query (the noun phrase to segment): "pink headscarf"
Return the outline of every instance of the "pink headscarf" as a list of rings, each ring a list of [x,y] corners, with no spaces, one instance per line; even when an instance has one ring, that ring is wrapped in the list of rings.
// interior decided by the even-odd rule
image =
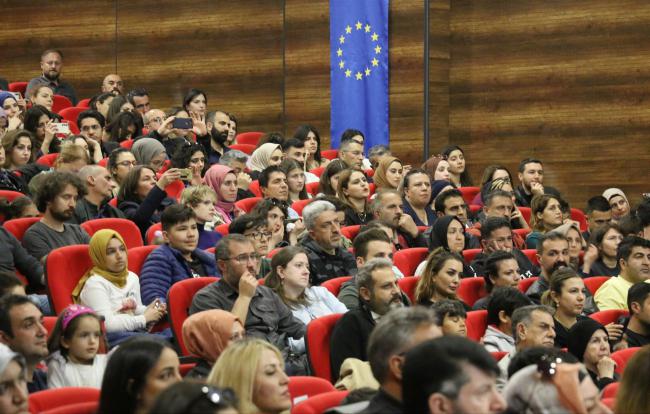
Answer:
[[[236,175],[236,172],[230,167],[218,164],[213,164],[206,172],[203,179],[203,183],[211,187],[217,194],[216,210],[223,219],[226,225],[232,221],[230,216],[236,209],[234,202],[225,201],[221,193],[220,188],[227,174],[232,173]]]

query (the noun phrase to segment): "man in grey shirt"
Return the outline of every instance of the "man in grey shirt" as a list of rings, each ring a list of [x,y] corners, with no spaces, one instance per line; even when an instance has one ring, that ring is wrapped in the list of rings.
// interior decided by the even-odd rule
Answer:
[[[51,88],[56,95],[61,95],[66,97],[71,101],[73,105],[77,105],[77,98],[73,87],[69,84],[60,80],[61,71],[63,64],[62,60],[63,56],[61,51],[54,49],[48,49],[42,53],[40,64],[42,72],[41,76],[30,80],[27,86],[25,95],[29,98],[34,88],[40,85],[46,85]]]
[[[74,213],[77,199],[85,194],[85,189],[81,181],[76,175],[66,172],[51,172],[43,180],[36,198],[36,204],[39,211],[43,213],[42,219],[27,230],[23,238],[23,246],[32,256],[43,263],[48,253],[54,249],[65,246],[77,244],[89,244],[90,236],[78,225],[65,223],[71,219]]]
[[[263,339],[275,345],[283,351],[287,346],[286,338],[300,339],[305,335],[306,327],[301,321],[294,317],[291,311],[271,289],[258,283],[257,277],[260,257],[256,252],[250,240],[241,234],[230,234],[219,241],[215,253],[218,268],[223,276],[220,280],[202,289],[195,295],[190,308],[190,315],[206,310],[219,309],[231,312],[244,322],[247,335]]]

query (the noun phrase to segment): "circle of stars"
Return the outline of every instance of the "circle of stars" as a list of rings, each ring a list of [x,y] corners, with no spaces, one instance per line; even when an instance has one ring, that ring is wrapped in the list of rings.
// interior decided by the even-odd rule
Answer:
[[[339,38],[339,46],[336,52],[339,59],[338,65],[340,70],[344,72],[346,78],[350,78],[354,76],[355,79],[359,81],[365,77],[369,77],[371,75],[372,71],[371,67],[377,67],[379,66],[379,62],[377,56],[381,54],[382,50],[381,46],[377,43],[379,39],[379,35],[373,31],[371,27],[367,22],[364,26],[358,19],[353,28],[350,24],[345,27],[345,34],[342,34]],[[366,66],[363,71],[357,71],[354,73],[347,65],[347,63],[344,59],[344,52],[341,47],[345,44],[347,34],[351,36],[353,31],[364,31],[361,33],[367,33],[370,37],[372,41],[376,43],[375,47],[373,48],[374,54],[373,58],[370,62],[372,66],[370,67]]]

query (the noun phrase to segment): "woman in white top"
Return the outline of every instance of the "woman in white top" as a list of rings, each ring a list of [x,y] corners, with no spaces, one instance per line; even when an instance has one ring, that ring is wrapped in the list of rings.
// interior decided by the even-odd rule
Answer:
[[[320,286],[309,286],[309,263],[306,253],[301,247],[289,246],[283,248],[273,256],[271,264],[271,271],[265,280],[265,286],[273,289],[292,312],[294,316],[307,325],[311,320],[334,313],[345,313],[349,309],[325,288]],[[297,353],[305,353],[304,339],[296,340],[289,338],[291,350]]]
[[[166,313],[166,305],[158,301],[153,302],[146,308],[141,301],[139,280],[138,276],[128,270],[126,245],[119,233],[108,229],[102,229],[94,234],[90,241],[89,250],[94,266],[81,278],[72,295],[75,301],[93,309],[100,315],[104,317],[108,343],[111,347],[134,335],[146,333],[148,325],[152,325],[159,321]],[[168,339],[171,334],[165,330],[160,334]]]

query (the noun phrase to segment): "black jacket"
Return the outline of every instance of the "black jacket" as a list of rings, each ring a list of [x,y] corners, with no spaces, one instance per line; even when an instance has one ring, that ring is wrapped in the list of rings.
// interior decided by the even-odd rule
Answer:
[[[14,236],[3,227],[0,226],[0,271],[13,273],[17,270],[28,279],[28,285],[29,291],[33,291],[43,287],[42,279],[43,277],[43,268],[39,261],[27,252]]]
[[[346,358],[356,358],[363,361],[367,361],[367,348],[369,336],[376,324],[370,312],[370,310],[365,304],[358,308],[347,312],[336,324],[332,332],[330,340],[330,361],[332,380],[334,382],[338,379],[341,366]]]
[[[526,194],[526,193],[521,185],[516,188],[515,192],[516,204],[517,206],[526,207],[530,207],[533,196],[532,194]],[[558,197],[562,197],[559,191],[553,187],[544,185],[544,194],[551,194]]]
[[[125,214],[117,208],[112,206],[108,203],[109,199],[104,200],[100,206],[96,206],[86,199],[82,198],[77,201],[73,217],[69,222],[76,224],[80,224],[87,221],[100,218],[126,218]]]
[[[176,202],[172,199],[167,197],[167,194],[156,185],[150,191],[144,200],[140,203],[132,201],[123,201],[119,203],[118,207],[128,219],[132,220],[140,229],[144,240],[148,228],[153,224],[160,222],[160,216],[163,210],[168,206]]]

